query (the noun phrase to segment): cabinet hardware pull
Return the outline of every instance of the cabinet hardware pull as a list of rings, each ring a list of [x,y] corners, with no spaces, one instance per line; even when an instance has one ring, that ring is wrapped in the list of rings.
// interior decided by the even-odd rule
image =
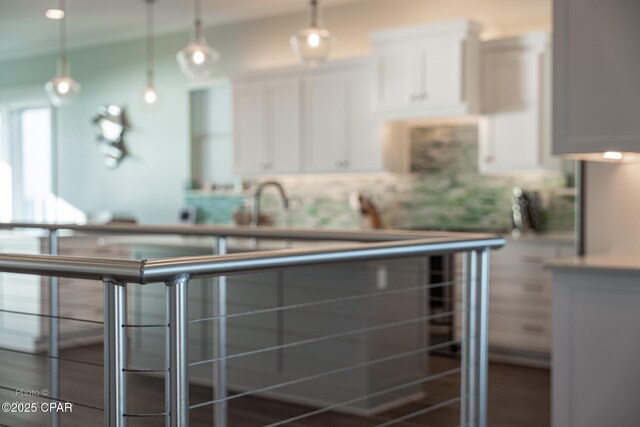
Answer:
[[[521,259],[523,262],[532,263],[542,263],[544,260],[544,258],[540,256],[523,255],[522,254]]]
[[[522,285],[525,290],[530,292],[541,293],[544,291],[544,287],[543,285],[533,284],[522,284]]]
[[[523,324],[522,327],[523,330],[529,332],[535,332],[540,333],[544,332],[544,328],[538,325],[528,324]]]

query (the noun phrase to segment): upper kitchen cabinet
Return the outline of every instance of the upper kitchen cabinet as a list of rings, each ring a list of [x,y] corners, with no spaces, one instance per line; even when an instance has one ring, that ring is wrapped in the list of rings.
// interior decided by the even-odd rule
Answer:
[[[234,82],[233,98],[234,106],[234,174],[245,176],[297,173],[301,170],[300,141],[301,134],[300,119],[301,98],[300,79],[296,77],[280,78],[263,77]]]
[[[483,116],[480,122],[480,143],[479,170],[484,173],[500,173],[531,170],[560,170],[560,161],[550,155],[550,91],[549,36],[545,33],[531,33],[523,36],[482,42],[481,94],[483,102],[482,112]]]
[[[372,82],[372,74],[369,60],[351,62],[312,71],[304,78],[304,163],[306,172],[314,173],[337,172],[379,172],[385,169],[381,125],[376,123],[370,89]]]
[[[391,120],[400,120],[472,114],[477,113],[479,106],[478,91],[479,75],[478,56],[479,44],[478,37],[480,26],[466,19],[411,27],[405,27],[374,32],[371,37],[375,53],[375,103],[379,116]]]
[[[373,77],[371,58],[358,58],[335,62],[315,68],[290,68],[257,73],[233,80],[234,106],[234,174],[242,176],[272,175],[294,173],[337,173],[399,171],[404,167],[403,151],[399,149],[393,150],[391,142],[400,138],[401,129],[397,125],[381,123],[376,117],[371,92]]]
[[[640,74],[640,57],[638,53],[640,4],[637,0],[554,0],[554,44],[553,71],[554,85],[553,108],[553,154],[571,154],[587,158],[583,153],[601,153],[609,151],[640,152],[640,86],[638,82]]]

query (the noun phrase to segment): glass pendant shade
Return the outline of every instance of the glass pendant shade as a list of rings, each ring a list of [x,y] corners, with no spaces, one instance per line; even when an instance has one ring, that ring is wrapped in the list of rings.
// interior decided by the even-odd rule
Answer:
[[[200,36],[198,39],[190,41],[187,46],[177,53],[176,58],[181,71],[189,80],[204,80],[212,76],[213,66],[220,58],[220,54],[216,50],[211,48],[207,43],[204,37]]]
[[[153,8],[155,0],[145,0],[147,7],[146,15],[147,27],[146,47],[147,61],[147,83],[141,94],[144,103],[149,106],[155,105],[158,100],[158,92],[154,84],[154,78],[155,74],[154,65],[154,31]]]
[[[70,72],[67,58],[66,39],[66,15],[65,0],[60,0],[59,15],[59,38],[60,48],[59,57],[57,65],[57,74],[45,84],[45,91],[51,103],[55,107],[62,107],[71,103],[74,98],[81,90],[81,85],[72,78]]]
[[[155,104],[158,100],[158,94],[156,89],[153,85],[149,85],[144,89],[142,94],[144,102],[147,104],[151,105]]]
[[[291,48],[298,59],[308,65],[313,66],[317,65],[327,60],[331,49],[332,39],[329,30],[311,27],[300,31],[290,39]]]
[[[81,90],[81,85],[71,77],[67,63],[66,58],[61,58],[59,62],[58,71],[57,75],[45,84],[45,90],[52,105],[56,107],[63,107],[71,103],[73,99]]]
[[[201,0],[194,0],[194,10],[195,14],[194,29],[194,36],[187,46],[178,52],[176,57],[180,70],[189,80],[196,81],[206,80],[213,75],[213,66],[220,58],[220,53],[208,45],[203,33],[201,15]]]
[[[309,27],[300,31],[290,38],[290,44],[293,52],[298,60],[309,66],[315,66],[327,60],[332,46],[332,39],[329,31],[318,26],[318,0],[309,0],[310,10],[310,23]]]

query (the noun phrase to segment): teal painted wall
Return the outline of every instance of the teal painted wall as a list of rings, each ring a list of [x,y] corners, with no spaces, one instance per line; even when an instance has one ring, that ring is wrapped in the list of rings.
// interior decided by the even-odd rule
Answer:
[[[188,35],[175,35],[159,37],[157,44],[157,61],[156,84],[160,91],[160,104],[151,108],[142,103],[140,93],[145,84],[145,40],[138,40],[72,51],[70,57],[72,76],[82,84],[82,92],[72,104],[56,111],[56,122],[58,153],[58,194],[66,201],[87,213],[105,209],[132,214],[142,222],[151,223],[174,222],[182,200],[182,188],[189,175],[188,89],[186,81],[179,71],[175,62],[175,54],[182,46]],[[96,143],[97,128],[91,122],[98,106],[112,104],[126,107],[132,127],[126,138],[131,154],[115,171],[106,168]],[[40,86],[55,74],[55,54],[36,58],[0,63],[0,91],[17,87]]]

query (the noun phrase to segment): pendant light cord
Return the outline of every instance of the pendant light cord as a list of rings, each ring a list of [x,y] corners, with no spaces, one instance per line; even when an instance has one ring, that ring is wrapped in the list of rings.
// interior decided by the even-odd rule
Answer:
[[[317,13],[318,5],[318,0],[310,0],[310,23],[311,28],[317,28],[318,24],[318,11]]]
[[[194,14],[195,18],[194,22],[195,34],[195,40],[198,41],[202,38],[202,32],[201,9],[201,0],[194,0]]]
[[[67,57],[66,34],[66,22],[67,18],[65,0],[59,0],[59,7],[64,13],[64,17],[60,20],[59,33],[60,53],[59,66],[58,74],[64,75],[68,74],[67,65]]]
[[[148,86],[153,86],[154,74],[154,51],[153,28],[154,23],[153,20],[153,2],[156,0],[146,0],[147,4],[147,82]]]

